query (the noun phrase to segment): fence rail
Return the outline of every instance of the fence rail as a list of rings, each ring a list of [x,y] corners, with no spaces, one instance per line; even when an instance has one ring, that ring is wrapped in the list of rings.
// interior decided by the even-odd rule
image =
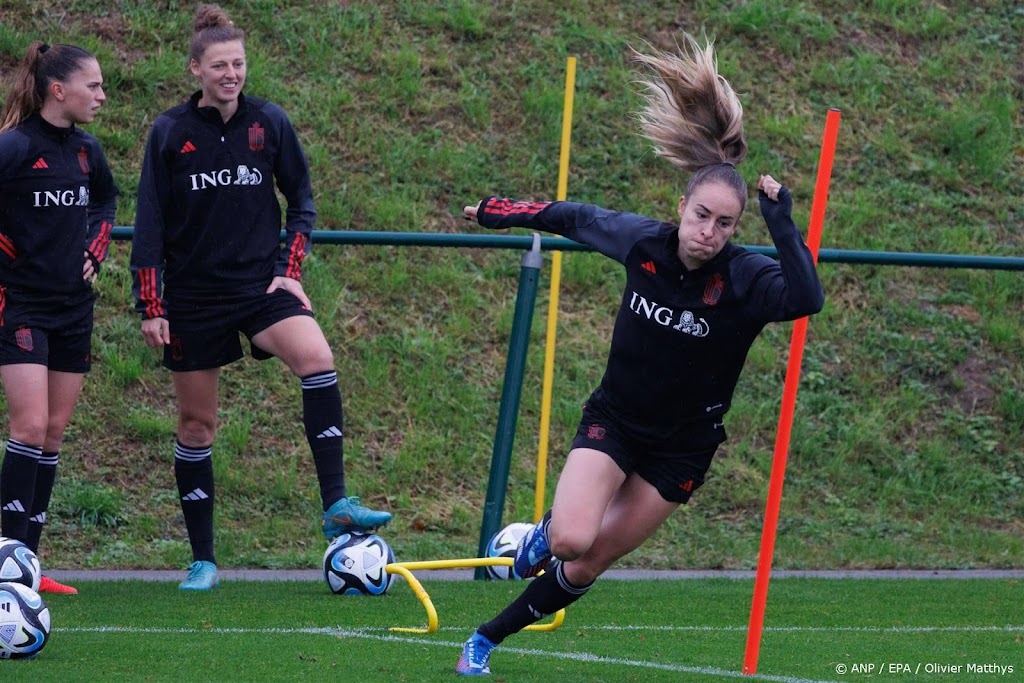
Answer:
[[[314,244],[444,247],[528,250],[532,247],[532,236],[494,233],[468,234],[394,232],[384,231],[343,231],[315,230],[312,236]],[[945,268],[958,268],[1019,271],[1024,270],[1024,257],[854,250],[820,249],[818,262]],[[591,247],[560,237],[542,237],[540,243],[541,251],[594,251]],[[130,240],[134,229],[129,226],[116,226],[111,234],[115,240]],[[778,254],[774,247],[743,245],[747,249],[773,257]]]

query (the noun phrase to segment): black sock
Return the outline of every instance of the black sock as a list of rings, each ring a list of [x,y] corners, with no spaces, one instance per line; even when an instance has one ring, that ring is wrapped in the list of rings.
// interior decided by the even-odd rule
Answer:
[[[0,471],[0,532],[4,536],[25,542],[27,537],[29,510],[31,510],[34,496],[39,459],[43,448],[31,446],[9,438]]]
[[[41,536],[47,517],[48,506],[50,502],[59,460],[59,452],[43,452],[40,457],[37,472],[33,499],[27,524],[27,534],[25,542],[28,547],[38,555],[38,549]]]
[[[532,580],[520,596],[492,620],[480,626],[477,630],[495,644],[501,643],[505,638],[575,602],[585,594],[592,586],[593,582],[583,586],[574,586],[564,577],[564,564],[559,562],[555,568]]]
[[[303,415],[306,437],[311,449],[319,483],[323,507],[325,511],[335,502],[346,495],[343,452],[343,414],[342,401],[335,370],[302,377]]]
[[[174,466],[175,476],[194,561],[207,561],[215,563],[213,518],[215,497],[214,476],[212,464],[212,446],[198,447],[188,447],[176,441]]]

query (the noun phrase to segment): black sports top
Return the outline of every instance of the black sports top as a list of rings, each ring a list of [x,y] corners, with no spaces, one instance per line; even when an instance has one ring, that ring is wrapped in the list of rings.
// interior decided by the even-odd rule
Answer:
[[[202,92],[197,92],[187,101],[163,113],[154,122],[148,140],[141,174],[131,260],[136,308],[146,319],[166,315],[164,291],[213,298],[227,292],[267,286],[275,275],[301,279],[301,264],[310,248],[310,237],[316,216],[307,161],[293,127],[282,108],[262,99],[240,95],[237,112],[225,124],[217,108],[197,106]],[[287,202],[284,249],[280,239],[282,214],[274,182]]]
[[[728,242],[718,254],[697,270],[688,271],[678,257],[678,226],[630,213],[612,212],[596,206],[569,202],[521,202],[494,197],[482,201],[477,220],[487,228],[525,227],[555,233],[592,247],[626,266],[626,285],[615,323],[604,377],[591,399],[637,437],[659,442],[686,425],[707,420],[719,422],[730,407],[733,393],[751,344],[767,322],[789,320],[819,312],[825,300],[811,254],[790,215],[791,198],[784,187],[777,203],[760,194],[762,212],[780,256],[780,262]]]
[[[63,128],[52,125],[36,113],[14,128],[0,134],[0,285],[28,292],[33,296],[58,300],[91,295],[91,285],[82,278],[87,250],[96,267],[107,257],[118,192],[106,159],[95,137],[75,127]]]

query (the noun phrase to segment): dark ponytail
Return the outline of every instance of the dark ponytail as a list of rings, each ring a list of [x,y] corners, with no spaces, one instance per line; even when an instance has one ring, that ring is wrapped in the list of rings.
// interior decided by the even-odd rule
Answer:
[[[0,132],[13,128],[43,107],[50,84],[57,82],[68,81],[72,75],[81,69],[84,62],[96,59],[91,53],[77,46],[62,44],[50,46],[41,41],[34,41],[29,46],[24,57],[15,74],[3,110],[0,114]]]

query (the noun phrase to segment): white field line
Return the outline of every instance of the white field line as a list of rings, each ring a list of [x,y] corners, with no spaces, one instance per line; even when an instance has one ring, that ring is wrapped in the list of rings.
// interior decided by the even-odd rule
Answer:
[[[380,628],[348,629],[322,627],[318,628],[149,628],[100,626],[56,628],[55,632],[78,633],[188,634],[243,634],[266,635],[296,634],[325,635],[341,638],[358,638],[377,641],[427,645],[458,649],[462,647],[462,641],[441,641],[415,637],[391,635]],[[701,667],[667,664],[587,654],[502,646],[503,651],[528,655],[591,663],[620,665],[640,669],[670,671],[723,679],[741,679],[774,683],[835,683],[830,681],[764,674],[747,675],[740,672],[712,667]],[[1005,632],[1024,631],[1024,625],[1008,625],[1004,626],[896,627],[765,627],[765,632],[811,632],[920,633],[949,632]],[[738,632],[747,630],[746,626],[630,626],[603,625],[583,628],[596,631]],[[469,633],[473,627],[448,626],[438,630]]]
[[[294,634],[328,635],[339,638],[357,638],[377,641],[437,646],[459,650],[463,645],[463,641],[442,641],[387,634],[378,629],[290,628],[219,628],[199,629],[193,628],[76,627],[53,629],[57,632],[74,633],[120,633],[143,634],[266,634],[271,635]],[[602,656],[578,652],[574,653],[502,646],[503,651],[513,653],[547,657],[580,662],[621,665],[635,668],[686,673],[709,677],[778,683],[839,683],[834,681],[762,674],[745,675],[741,672],[709,667],[684,666]]]

